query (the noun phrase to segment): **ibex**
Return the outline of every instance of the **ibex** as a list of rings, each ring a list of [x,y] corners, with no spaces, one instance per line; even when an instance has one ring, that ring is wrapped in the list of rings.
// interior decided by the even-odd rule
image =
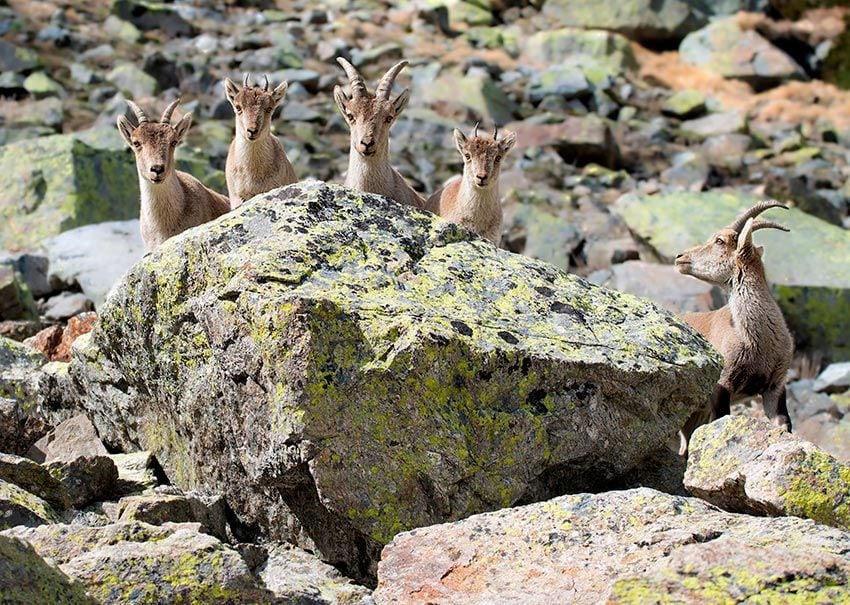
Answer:
[[[334,98],[339,109],[350,128],[350,142],[349,163],[345,186],[388,197],[401,203],[421,208],[425,207],[425,201],[389,163],[389,132],[392,125],[406,106],[410,97],[409,89],[404,89],[395,99],[390,100],[392,86],[399,72],[407,65],[407,61],[400,61],[388,70],[379,83],[374,94],[369,93],[363,78],[346,58],[338,57],[337,61],[347,73],[351,88],[351,96],[346,95],[341,86],[334,87]]]
[[[754,218],[767,209],[787,206],[773,200],[759,203],[739,215],[729,226],[718,231],[704,244],[687,250],[675,258],[675,266],[680,273],[729,288],[729,300],[727,305],[715,311],[684,314],[683,319],[707,339],[724,357],[724,369],[707,408],[694,413],[680,432],[680,455],[686,455],[689,438],[695,429],[706,422],[729,414],[731,402],[739,398],[761,394],[764,411],[778,425],[791,430],[791,422],[787,408],[785,382],[793,353],[793,342],[780,309],[771,294],[761,257],[763,249],[753,245],[752,235],[755,230],[770,228],[789,231],[777,223]]]
[[[470,141],[458,128],[453,131],[456,146],[464,161],[463,173],[461,177],[455,177],[428,199],[427,209],[480,235],[498,246],[501,240],[502,214],[499,192],[499,179],[502,159],[516,142],[516,133],[509,133],[498,141],[496,128],[491,139],[479,136],[477,123]]]
[[[139,122],[136,127],[123,115],[118,117],[117,124],[120,133],[135,155],[141,193],[140,228],[143,241],[147,250],[151,251],[168,238],[225,214],[230,208],[226,197],[207,188],[195,177],[174,168],[175,149],[189,129],[192,119],[191,113],[187,114],[175,125],[170,124],[171,115],[179,103],[179,98],[166,107],[159,122],[150,120],[141,108],[132,101],[126,101]]]
[[[269,92],[269,81],[266,75],[264,87],[249,87],[248,82],[249,75],[246,73],[242,90],[229,78],[225,79],[226,97],[234,109],[236,125],[234,138],[230,146],[226,162],[226,177],[231,208],[236,208],[246,200],[275,188],[296,182],[296,175],[281,143],[271,132],[271,120],[274,110],[282,100],[289,84],[285,81]]]

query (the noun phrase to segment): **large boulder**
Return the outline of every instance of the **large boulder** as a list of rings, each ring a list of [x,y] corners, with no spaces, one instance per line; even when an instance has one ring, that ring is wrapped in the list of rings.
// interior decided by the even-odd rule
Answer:
[[[691,493],[730,511],[772,515],[793,515],[813,519],[824,524],[850,529],[850,466],[843,464],[811,443],[792,436],[782,429],[762,420],[743,417],[726,417],[697,429],[690,441],[688,464],[683,484]]]
[[[58,521],[58,516],[51,506],[44,500],[20,487],[0,478],[0,530],[20,525],[35,526]]]
[[[850,594],[846,579],[850,572],[849,533],[797,518],[761,518],[724,512],[698,499],[667,495],[647,488],[626,491],[566,496],[546,502],[476,516],[455,523],[425,528],[400,534],[384,549],[374,598],[377,603],[521,603],[531,605],[548,605],[556,594],[573,604],[637,603],[802,602],[831,603],[848,602]]]
[[[56,605],[96,605],[97,601],[87,595],[83,585],[66,576],[57,566],[42,559],[28,543],[0,534],[0,591],[4,602],[19,604],[32,603],[52,603]]]
[[[45,238],[77,226],[109,220],[124,220],[137,217],[139,210],[139,195],[134,161],[130,154],[92,147],[71,135],[57,135],[20,141],[0,147],[0,248],[12,249],[33,248]]]
[[[70,374],[81,388],[81,400],[108,446],[152,450],[172,481],[184,489],[204,488],[224,494],[242,525],[274,538],[300,541],[357,579],[372,576],[380,547],[399,531],[578,489],[625,472],[674,433],[713,388],[721,363],[715,352],[682,322],[648,302],[592,285],[544,263],[503,251],[453,224],[386,199],[315,181],[268,192],[221,219],[174,237],[135,265],[105,304],[95,331],[77,340]]]
[[[850,269],[844,259],[850,258],[850,234],[845,230],[796,209],[785,211],[779,209],[763,215],[791,228],[790,234],[774,230],[761,230],[755,235],[758,245],[764,246],[764,261],[767,277],[800,349],[819,350],[831,358],[846,359],[850,353]],[[660,262],[672,263],[676,255],[689,247],[702,243],[718,229],[729,224],[737,214],[762,199],[748,194],[726,191],[712,191],[703,193],[680,192],[655,195],[626,194],[616,203],[615,210],[639,239],[647,244]]]

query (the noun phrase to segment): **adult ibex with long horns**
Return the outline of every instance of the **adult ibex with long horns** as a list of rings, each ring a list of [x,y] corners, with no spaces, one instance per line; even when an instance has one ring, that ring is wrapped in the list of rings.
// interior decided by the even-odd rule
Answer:
[[[424,208],[426,201],[405,180],[389,161],[389,133],[392,125],[406,106],[410,97],[409,89],[405,89],[391,100],[392,86],[399,72],[407,65],[407,61],[400,61],[388,70],[378,84],[374,94],[368,91],[363,78],[351,63],[341,57],[337,59],[349,78],[351,93],[347,95],[339,85],[334,88],[334,98],[339,109],[350,128],[350,144],[349,163],[345,186],[382,195],[408,205]]]
[[[705,244],[691,248],[676,257],[675,266],[679,272],[727,288],[729,292],[729,304],[715,311],[684,314],[683,319],[700,333],[724,356],[724,367],[708,407],[695,412],[683,427],[680,436],[680,455],[687,453],[687,443],[693,431],[700,425],[729,413],[731,402],[739,398],[761,395],[765,414],[777,424],[791,430],[791,422],[787,408],[785,383],[793,352],[793,341],[780,309],[770,291],[761,257],[763,249],[752,244],[752,233],[760,229],[770,228],[788,231],[783,225],[754,217],[771,208],[788,208],[779,202],[770,200],[759,203],[742,213],[728,226],[714,233]]]
[[[170,121],[173,112],[179,103],[179,98],[167,106],[158,122],[149,118],[141,108],[132,101],[127,101],[139,124],[135,127],[123,114],[117,118],[117,126],[120,133],[135,155],[141,193],[140,224],[142,239],[149,252],[167,239],[190,228],[211,220],[228,212],[230,207],[226,197],[208,188],[192,175],[174,169],[175,148],[182,140],[191,125],[192,118],[191,113],[185,115],[173,126]]]

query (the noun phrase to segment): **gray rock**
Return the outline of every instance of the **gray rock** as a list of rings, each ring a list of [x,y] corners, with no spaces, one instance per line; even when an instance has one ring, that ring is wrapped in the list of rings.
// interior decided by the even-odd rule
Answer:
[[[707,603],[733,599],[781,603],[804,595],[817,602],[844,602],[850,599],[850,591],[844,579],[850,571],[849,533],[797,518],[761,518],[724,512],[696,498],[683,498],[643,488],[626,491],[562,496],[550,501],[475,516],[455,523],[424,528],[398,535],[383,551],[374,598],[377,603],[418,604],[424,600],[437,603],[518,603],[538,605],[552,604],[554,595],[569,595],[568,601],[577,605],[605,603]]]
[[[46,468],[27,458],[0,453],[0,479],[13,484],[39,497],[60,510],[67,508],[71,505],[70,495],[61,482],[52,476]]]
[[[0,530],[18,526],[35,526],[58,521],[58,517],[55,512],[47,502],[37,496],[14,484],[0,479]]]
[[[222,540],[228,540],[228,530],[225,515],[225,502],[221,497],[203,498],[197,495],[180,495],[156,493],[147,493],[123,497],[119,500],[117,510],[118,517],[115,521],[139,521],[156,525],[161,525],[168,522],[179,523],[190,522],[199,524],[200,531],[213,535]]]
[[[370,602],[371,591],[364,587],[354,584],[333,567],[320,561],[317,557],[289,544],[281,544],[270,550],[267,561],[258,568],[257,574],[262,580],[266,588],[274,593],[276,598],[286,603],[301,603],[312,605],[334,605],[338,603],[344,603],[352,605],[365,605]]]
[[[19,343],[6,338],[0,337],[0,397],[16,400],[25,414],[35,409],[32,377],[48,361],[41,353]]]
[[[34,443],[49,431],[50,427],[41,415],[34,409],[25,411],[19,401],[0,397],[0,452],[17,455],[24,455]]]
[[[81,508],[93,502],[106,499],[114,490],[118,477],[118,471],[113,461],[106,455],[100,456],[81,456],[69,461],[65,460],[57,460],[45,463],[47,470],[65,489],[70,497],[72,505],[76,508]]]
[[[0,320],[38,319],[38,315],[31,292],[23,278],[12,263],[0,260]]]
[[[125,489],[139,491],[157,486],[159,482],[156,473],[157,463],[152,453],[148,451],[141,451],[132,453],[116,454],[109,455],[118,469],[119,481]]]
[[[811,519],[823,524],[850,530],[850,466],[843,464],[811,443],[797,438],[771,423],[751,418],[727,416],[695,430],[689,444],[688,464],[683,485],[695,495],[729,511],[769,515],[791,515]]]
[[[706,98],[702,92],[691,89],[687,89],[675,93],[666,99],[661,108],[661,112],[666,115],[672,116],[681,119],[690,119],[698,117],[706,112]]]
[[[850,387],[850,362],[832,363],[819,374],[813,388],[818,392],[834,393],[847,391]]]
[[[151,97],[155,95],[159,90],[159,85],[156,79],[135,64],[131,63],[121,63],[117,65],[105,75],[105,80],[112,83],[123,93],[129,98],[136,99]]]
[[[56,426],[51,432],[34,444],[27,454],[29,458],[41,463],[48,463],[56,461],[63,461],[70,462],[80,457],[90,457],[107,456],[108,452],[98,436],[96,429],[85,414],[79,414]]]
[[[85,294],[77,292],[62,292],[47,299],[43,305],[42,312],[43,316],[49,320],[66,320],[77,315],[93,310],[94,306],[92,302]]]
[[[102,306],[111,288],[130,267],[144,255],[144,247],[141,237],[138,219],[127,221],[116,221],[94,224],[67,231],[42,243],[50,262],[49,280],[58,284],[77,284],[98,309]]]
[[[595,115],[567,116],[562,122],[551,124],[538,124],[528,120],[506,125],[505,129],[517,132],[517,149],[523,149],[532,147],[553,146],[566,162],[581,165],[596,163],[609,168],[616,168],[620,162],[620,150],[607,122]]]
[[[427,104],[444,103],[449,105],[464,107],[480,117],[484,123],[493,124],[504,124],[514,119],[515,105],[503,90],[486,74],[481,73],[471,74],[463,74],[453,71],[444,71],[422,91],[422,103]]]
[[[4,561],[0,568],[0,594],[4,595],[4,601],[13,604],[28,604],[46,603],[45,596],[49,595],[50,602],[59,605],[97,605],[96,601],[87,595],[84,587],[64,574],[56,565],[41,558],[29,544],[20,540],[0,534],[0,561]]]
[[[681,275],[672,265],[663,265],[636,260],[614,265],[610,269],[590,276],[590,280],[600,285],[651,300],[655,303],[679,315],[686,312],[702,312],[718,308],[727,302],[725,293],[718,287],[688,276]]]
[[[180,15],[178,11],[168,4],[133,0],[115,0],[112,4],[112,13],[123,20],[128,21],[143,31],[158,29],[168,36],[190,36],[195,34],[195,28]]]
[[[522,40],[522,59],[524,63],[535,63],[541,66],[560,65],[573,65],[607,73],[613,77],[638,66],[628,39],[611,31],[590,30],[568,27],[568,28],[540,31]]]
[[[586,98],[592,94],[593,86],[589,83],[582,70],[578,67],[570,65],[556,65],[545,70],[534,72],[528,86],[526,94],[530,101],[537,103],[547,96],[557,96],[565,99]]]
[[[741,112],[733,110],[728,112],[718,113],[713,113],[703,117],[685,121],[681,123],[680,128],[681,133],[687,138],[700,140],[715,136],[740,133],[746,131],[746,118]]]
[[[594,286],[542,262],[500,251],[452,224],[379,197],[317,182],[305,182],[270,192],[218,221],[181,234],[135,265],[103,307],[95,332],[76,341],[71,373],[102,437],[115,447],[152,450],[175,485],[223,494],[240,523],[257,527],[272,539],[309,540],[322,558],[344,566],[354,579],[372,576],[380,547],[400,530],[533,499],[626,472],[644,454],[662,445],[715,386],[721,359],[684,324],[648,303]],[[278,358],[280,350],[293,351],[286,362]],[[236,413],[243,421],[221,422]],[[621,440],[624,425],[631,438]]]
[[[41,65],[41,61],[38,55],[34,50],[24,47],[17,46],[4,40],[0,40],[0,72],[21,72],[26,73],[33,70]]]
[[[745,154],[752,144],[752,138],[745,134],[723,134],[707,138],[702,144],[700,148],[701,153],[712,166],[734,170],[738,170],[743,166]]]
[[[661,181],[669,185],[670,190],[698,192],[704,190],[710,174],[710,167],[704,156],[691,150],[678,153],[672,158],[672,165],[660,174]]]

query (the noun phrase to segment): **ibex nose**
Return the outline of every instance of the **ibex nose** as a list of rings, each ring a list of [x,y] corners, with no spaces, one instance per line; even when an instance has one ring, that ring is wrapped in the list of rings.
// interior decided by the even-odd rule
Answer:
[[[485,174],[477,174],[476,177],[477,180],[479,185],[482,185],[486,183],[487,179],[487,175]]]
[[[683,254],[679,254],[674,258],[679,259],[683,256]]]
[[[256,136],[259,130],[259,129],[255,127],[253,128],[248,128],[246,129],[249,136],[249,137],[253,137],[252,138]]]
[[[154,165],[150,166],[150,171],[154,174],[158,176],[160,176],[164,173],[165,167],[161,164],[156,164],[158,165]]]

